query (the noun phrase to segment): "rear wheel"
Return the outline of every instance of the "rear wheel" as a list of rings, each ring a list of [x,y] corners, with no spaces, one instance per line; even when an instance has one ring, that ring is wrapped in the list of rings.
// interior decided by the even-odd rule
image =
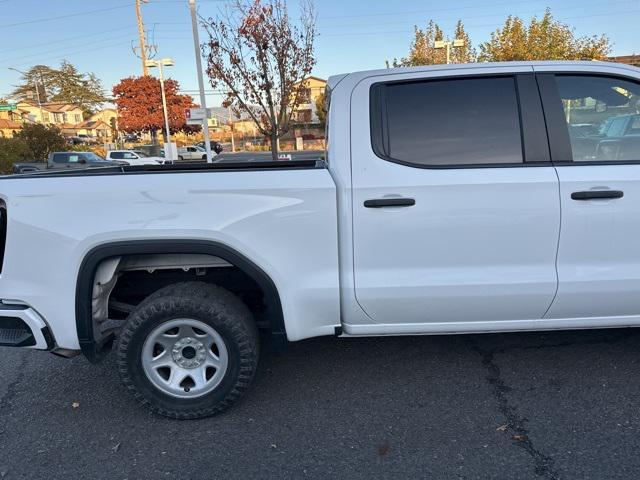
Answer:
[[[205,417],[222,412],[235,403],[249,387],[257,367],[259,343],[255,324],[247,307],[235,296],[222,288],[199,282],[185,282],[163,288],[146,299],[132,312],[120,336],[117,349],[119,371],[124,384],[137,399],[159,414],[174,418],[188,419]]]
[[[182,161],[183,160],[185,159],[181,156],[178,156],[178,160]]]

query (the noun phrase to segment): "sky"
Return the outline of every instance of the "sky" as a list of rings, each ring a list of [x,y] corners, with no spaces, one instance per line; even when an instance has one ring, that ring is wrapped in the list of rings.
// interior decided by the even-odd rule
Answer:
[[[541,16],[548,6],[556,18],[573,27],[577,36],[606,34],[613,41],[613,55],[640,53],[640,0],[460,0],[453,2],[430,0],[315,0],[318,36],[316,43],[317,64],[313,75],[325,78],[333,74],[386,67],[384,61],[407,55],[415,25],[424,26],[428,19],[435,19],[449,36],[457,20],[462,19],[475,46],[489,38],[490,33],[500,26],[508,15],[517,15],[527,20],[534,15]],[[141,63],[131,50],[137,43],[137,29],[134,0],[0,0],[0,97],[8,96],[21,76],[7,67],[25,70],[36,64],[56,66],[66,58],[82,72],[94,72],[102,81],[107,92],[122,78],[141,74]],[[157,45],[157,57],[169,57],[175,59],[175,66],[167,68],[166,75],[179,81],[183,92],[197,97],[197,80],[189,11],[186,0],[150,0],[142,6],[143,18],[150,43]],[[225,0],[197,0],[198,12],[202,17],[215,17],[225,5]],[[218,106],[221,101],[205,79],[208,106]],[[289,0],[291,15],[296,16],[299,2]],[[206,33],[200,29],[201,42],[207,39]]]

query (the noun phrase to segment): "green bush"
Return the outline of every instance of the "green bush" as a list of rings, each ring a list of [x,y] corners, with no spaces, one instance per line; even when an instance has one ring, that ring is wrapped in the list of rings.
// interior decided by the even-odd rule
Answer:
[[[4,174],[12,173],[13,163],[15,162],[27,160],[29,156],[29,150],[26,143],[23,139],[15,138],[0,138],[0,172]]]
[[[59,128],[52,125],[47,126],[40,124],[30,124],[24,126],[22,130],[14,136],[14,139],[25,141],[28,148],[31,161],[42,161],[46,160],[50,152],[57,151],[63,151],[68,149],[67,143]]]
[[[29,162],[46,161],[50,152],[57,151],[65,151],[69,149],[69,146],[58,128],[54,126],[46,126],[39,124],[30,124],[24,126],[22,130],[16,134],[11,138],[0,138],[0,172],[4,174],[12,173],[14,162]]]

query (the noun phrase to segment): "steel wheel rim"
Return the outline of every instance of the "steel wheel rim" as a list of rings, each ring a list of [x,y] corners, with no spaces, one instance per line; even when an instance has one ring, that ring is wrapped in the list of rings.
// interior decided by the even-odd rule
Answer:
[[[147,377],[154,386],[166,394],[179,398],[197,398],[211,392],[220,384],[227,370],[229,361],[228,353],[224,340],[214,328],[204,322],[193,319],[181,318],[165,322],[153,329],[145,341],[142,351],[142,366]]]

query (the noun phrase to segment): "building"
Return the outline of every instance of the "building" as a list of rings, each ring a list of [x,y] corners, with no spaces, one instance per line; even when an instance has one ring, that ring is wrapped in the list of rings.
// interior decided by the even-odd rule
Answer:
[[[117,129],[117,124],[118,114],[116,108],[105,108],[98,111],[93,114],[88,120],[95,121],[101,121],[108,125],[113,127],[113,129]]]
[[[90,119],[84,120],[83,110],[77,105],[64,102],[49,102],[39,105],[35,102],[27,100],[18,102],[16,111],[3,112],[4,116],[0,116],[0,131],[6,136],[11,136],[13,132],[19,130],[24,123],[40,123],[46,125],[53,125],[59,128],[64,136],[71,137],[82,135],[88,135],[101,142],[111,141],[113,137],[112,119],[117,119],[117,110],[110,108],[101,110],[92,115]]]
[[[22,129],[22,126],[24,122],[23,117],[27,113],[16,108],[15,110],[0,110],[0,138],[9,138]]]
[[[326,80],[313,76],[309,76],[304,82],[304,86],[302,102],[300,104],[293,113],[292,118],[293,122],[305,124],[316,124],[320,122],[317,114],[317,109],[316,100],[324,93],[326,86]]]
[[[17,105],[20,110],[27,113],[29,122],[30,121],[47,125],[55,125],[59,127],[64,126],[81,124],[84,121],[82,109],[78,106],[70,103],[62,102],[47,102],[40,105],[36,102],[30,101],[20,101]]]
[[[633,55],[617,56],[607,58],[608,61],[626,64],[631,66],[640,67],[640,55],[632,54]]]

